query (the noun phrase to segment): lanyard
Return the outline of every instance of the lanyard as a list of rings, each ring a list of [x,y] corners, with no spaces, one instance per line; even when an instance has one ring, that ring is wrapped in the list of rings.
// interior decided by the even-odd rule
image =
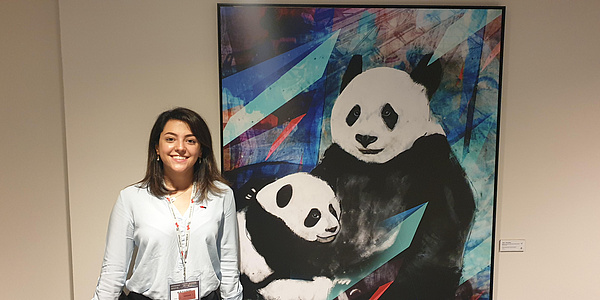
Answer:
[[[185,226],[180,226],[177,218],[175,212],[175,208],[173,203],[176,199],[175,198],[167,197],[166,198],[169,203],[169,207],[173,216],[176,227],[179,252],[180,257],[183,267],[184,283],[187,279],[186,272],[186,265],[189,247],[190,226],[193,215],[194,209],[194,204],[195,186],[194,184],[192,191],[190,199],[190,213]]]

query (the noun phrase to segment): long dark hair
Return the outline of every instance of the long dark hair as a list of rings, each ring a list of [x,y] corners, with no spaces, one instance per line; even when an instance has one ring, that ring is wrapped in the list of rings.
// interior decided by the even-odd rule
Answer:
[[[227,182],[222,176],[217,166],[213,151],[211,134],[207,125],[203,118],[195,112],[189,109],[181,107],[177,107],[160,114],[154,124],[151,131],[148,146],[148,156],[146,174],[144,178],[137,183],[144,188],[148,188],[151,194],[157,197],[161,197],[169,194],[173,192],[166,187],[164,183],[164,175],[163,162],[158,160],[158,155],[155,150],[159,143],[160,136],[166,124],[170,120],[178,120],[186,123],[198,141],[202,150],[202,154],[199,162],[194,165],[193,181],[196,185],[196,195],[204,199],[209,192],[218,194],[224,191],[216,185],[217,181],[227,184]]]

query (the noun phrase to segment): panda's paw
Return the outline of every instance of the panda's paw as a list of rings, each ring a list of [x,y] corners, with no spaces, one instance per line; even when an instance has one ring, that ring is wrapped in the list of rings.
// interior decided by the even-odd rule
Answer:
[[[349,278],[335,278],[333,281],[334,284],[339,285],[349,285],[351,283],[351,279]]]
[[[257,190],[255,188],[251,188],[249,192],[246,194],[244,198],[247,200],[252,200],[256,198]]]
[[[326,277],[314,277],[313,280],[281,279],[273,281],[265,287],[258,290],[259,294],[267,300],[319,300],[326,299],[333,285],[333,281]]]

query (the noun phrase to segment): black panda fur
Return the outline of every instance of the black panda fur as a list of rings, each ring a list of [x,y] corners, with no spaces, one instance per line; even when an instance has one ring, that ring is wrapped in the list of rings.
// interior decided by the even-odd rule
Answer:
[[[368,257],[386,249],[375,246],[385,236],[386,230],[380,227],[382,220],[424,203],[429,203],[410,247],[391,262],[394,282],[379,299],[432,300],[453,299],[461,277],[463,248],[468,236],[475,208],[473,194],[465,173],[452,152],[444,133],[424,133],[409,144],[407,150],[384,162],[367,162],[349,153],[335,142],[326,150],[320,164],[310,173],[323,179],[330,184],[341,202],[342,212],[340,222],[341,230],[333,244],[340,267],[337,275],[342,276],[349,271],[362,268]],[[441,63],[437,62],[427,67],[430,56],[426,56],[410,75],[414,83],[424,87],[423,92],[428,101],[436,90],[441,78]],[[342,90],[360,73],[362,62],[359,56],[354,56],[348,69],[352,74],[343,76]],[[350,299],[368,299],[379,284],[375,284],[351,296],[347,295]]]
[[[307,240],[292,231],[282,218],[266,210],[255,197],[261,190],[260,183],[248,196],[246,207],[237,214],[242,214],[240,225],[240,235],[248,235],[253,248],[264,260],[272,273],[259,282],[254,282],[249,275],[242,272],[241,280],[244,287],[244,299],[264,299],[260,290],[281,279],[292,279],[300,281],[311,282],[317,277],[324,277],[331,278],[333,274],[331,265],[333,253],[331,243]],[[339,217],[339,206],[334,209],[331,205],[328,211],[319,212],[322,214],[331,213],[338,221]],[[314,186],[303,186],[304,189],[319,188]],[[307,294],[311,294],[313,286],[306,290]],[[328,186],[324,182],[311,176],[321,182],[323,186]],[[305,299],[301,294],[297,299]],[[282,295],[290,291],[281,291]],[[339,228],[332,229],[337,233]],[[333,283],[328,283],[329,289]],[[290,176],[297,176],[301,174],[294,174]],[[272,199],[272,201],[279,201],[279,199]],[[307,300],[314,297],[307,296]],[[335,195],[331,190],[331,196]],[[322,279],[319,283],[323,283]]]
[[[281,219],[267,212],[256,202],[252,202],[248,207],[246,213],[246,228],[252,239],[252,243],[255,248],[265,259],[270,268],[276,273],[276,278],[286,278],[309,279],[317,275],[323,275],[322,268],[324,259],[323,255],[330,247],[326,244],[321,243],[314,241],[307,241],[294,234],[285,224]]]

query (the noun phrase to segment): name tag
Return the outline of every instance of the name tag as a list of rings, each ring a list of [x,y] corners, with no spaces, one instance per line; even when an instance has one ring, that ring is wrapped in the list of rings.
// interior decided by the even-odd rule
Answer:
[[[170,300],[199,300],[199,281],[191,281],[187,282],[172,284],[170,286]]]

